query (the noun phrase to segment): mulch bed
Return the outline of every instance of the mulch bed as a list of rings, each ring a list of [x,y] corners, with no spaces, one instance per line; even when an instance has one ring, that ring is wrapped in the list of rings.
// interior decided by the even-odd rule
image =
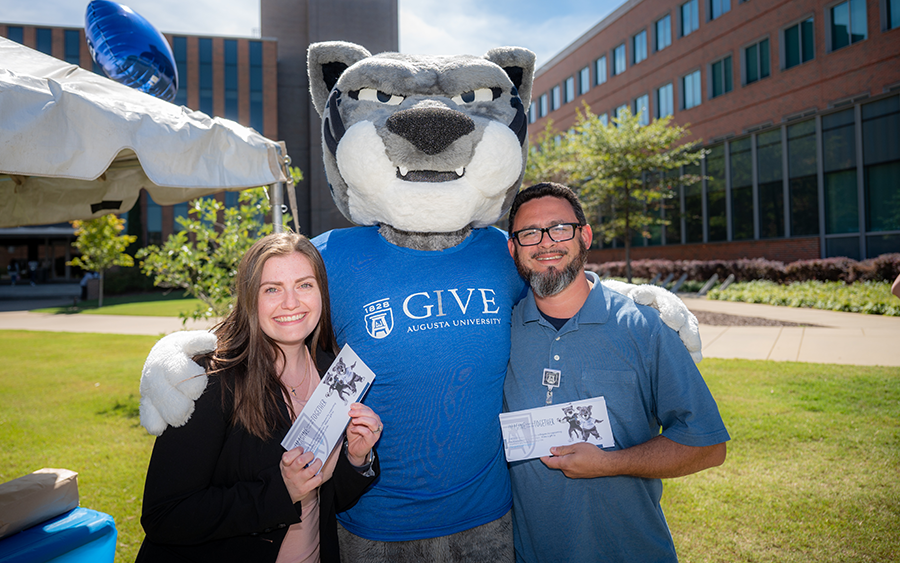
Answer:
[[[817,325],[806,323],[799,323],[756,317],[734,315],[704,311],[692,311],[700,324],[716,326],[790,326],[797,327],[801,326],[810,327],[816,327]]]

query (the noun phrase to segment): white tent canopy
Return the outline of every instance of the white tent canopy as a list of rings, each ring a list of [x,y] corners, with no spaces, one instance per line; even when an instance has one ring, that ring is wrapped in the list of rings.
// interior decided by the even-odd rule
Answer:
[[[0,37],[0,227],[47,224],[125,212],[133,206],[143,187],[159,205],[170,205],[224,190],[237,190],[286,181],[284,146],[232,121],[209,116],[156,98]]]

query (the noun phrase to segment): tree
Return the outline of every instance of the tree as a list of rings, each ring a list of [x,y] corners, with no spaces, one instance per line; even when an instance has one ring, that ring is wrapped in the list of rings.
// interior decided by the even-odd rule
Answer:
[[[633,115],[627,109],[609,125],[605,125],[586,107],[579,114],[573,132],[568,135],[569,150],[574,154],[572,177],[586,208],[595,216],[602,214],[604,220],[598,221],[594,231],[608,241],[618,238],[624,242],[627,279],[631,283],[630,250],[633,236],[637,231],[643,238],[650,238],[649,226],[670,223],[660,217],[659,206],[675,193],[669,180],[674,175],[666,173],[685,165],[697,164],[708,151],[696,148],[700,141],[684,143],[683,139],[690,134],[687,129],[673,123],[671,116],[655,120],[646,125],[640,124],[640,115]],[[692,183],[697,178],[688,178],[685,183]]]
[[[530,144],[526,169],[523,181],[525,186],[543,182],[554,182],[571,186],[573,178],[575,156],[568,134],[560,134],[553,127],[552,120],[548,120],[547,125]]]
[[[222,317],[231,310],[233,281],[241,258],[257,239],[272,232],[272,224],[265,221],[271,207],[265,187],[241,191],[237,208],[227,208],[212,197],[194,200],[190,203],[189,216],[176,218],[182,230],[169,236],[162,247],[152,245],[140,250],[137,255],[143,273],[154,278],[154,285],[166,288],[179,288],[202,301],[203,305],[191,313],[181,315],[183,320]]]
[[[103,307],[103,287],[105,270],[113,266],[133,266],[133,258],[125,252],[128,246],[136,240],[136,236],[119,234],[124,228],[124,221],[111,213],[92,220],[72,222],[77,237],[74,246],[82,255],[73,259],[66,264],[79,267],[87,271],[95,271],[99,273],[99,296],[98,307]]]

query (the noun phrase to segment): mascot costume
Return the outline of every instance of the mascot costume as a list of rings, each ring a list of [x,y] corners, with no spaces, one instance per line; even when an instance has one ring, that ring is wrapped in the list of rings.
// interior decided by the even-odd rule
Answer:
[[[523,179],[527,150],[527,116],[534,70],[534,54],[523,48],[492,49],[484,56],[414,56],[392,53],[372,55],[362,47],[344,42],[325,42],[309,46],[308,67],[313,104],[321,117],[324,161],[334,203],[357,227],[326,232],[313,240],[325,260],[331,293],[333,322],[339,345],[349,343],[377,376],[364,401],[383,418],[384,432],[377,446],[382,476],[353,508],[339,515],[343,560],[500,560],[512,557],[510,485],[498,421],[510,346],[510,311],[527,289],[508,252],[505,233],[491,226],[506,213]],[[150,353],[141,380],[141,421],[151,433],[160,435],[168,425],[185,424],[207,379],[189,356],[214,347],[215,338],[204,332],[166,336]],[[700,346],[697,321],[676,296],[660,288],[619,284],[611,288],[659,309],[664,321],[677,331],[698,362]]]

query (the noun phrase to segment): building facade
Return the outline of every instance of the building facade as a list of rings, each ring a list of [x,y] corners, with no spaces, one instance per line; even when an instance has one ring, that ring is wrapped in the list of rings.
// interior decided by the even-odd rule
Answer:
[[[841,256],[862,259],[900,250],[900,0],[656,0],[629,0],[537,71],[530,117],[532,132],[543,129],[550,119],[555,130],[565,131],[576,122],[576,111],[586,103],[593,113],[608,121],[626,108],[648,120],[670,115],[710,151],[699,167],[677,171],[672,179],[676,196],[657,211],[671,223],[632,243],[632,258],[729,259],[760,257],[784,261]],[[603,261],[623,259],[624,251],[619,241],[593,251],[592,260]],[[701,175],[703,180],[687,187],[678,184],[680,174]]]

